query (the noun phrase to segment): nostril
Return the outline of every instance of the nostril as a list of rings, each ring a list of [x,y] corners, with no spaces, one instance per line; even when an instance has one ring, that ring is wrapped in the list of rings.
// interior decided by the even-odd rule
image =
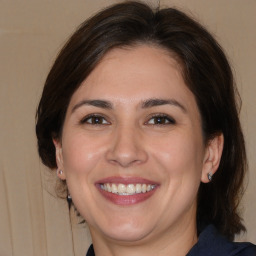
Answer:
[[[129,150],[124,148],[119,148],[114,148],[113,149],[108,151],[107,155],[107,159],[110,163],[115,164],[117,164],[123,167],[128,167],[134,164],[139,164],[145,162],[147,158],[147,154],[145,150],[141,147],[140,148],[136,147],[130,148]]]
[[[142,161],[138,159],[130,158],[129,156],[129,158],[121,156],[118,157],[114,159],[110,159],[109,162],[113,164],[122,166],[123,167],[130,167],[132,165],[141,163]]]

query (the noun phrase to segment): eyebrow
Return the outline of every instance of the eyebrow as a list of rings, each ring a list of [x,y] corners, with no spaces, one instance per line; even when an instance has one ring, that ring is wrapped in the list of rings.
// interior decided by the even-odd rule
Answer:
[[[157,106],[168,105],[170,105],[178,107],[184,112],[185,112],[186,114],[187,110],[182,104],[177,101],[173,99],[159,99],[155,98],[157,99],[149,99],[145,101],[142,102],[142,108],[149,108]]]
[[[142,109],[150,108],[158,106],[166,105],[170,105],[178,107],[184,112],[185,112],[186,114],[187,110],[182,104],[177,101],[173,99],[162,99],[154,98],[152,99],[147,99],[149,100],[142,101],[141,106]],[[77,109],[82,106],[85,105],[92,106],[104,109],[113,109],[113,106],[111,102],[105,100],[101,100],[95,99],[97,100],[83,100],[76,104],[72,109],[72,113]]]
[[[93,106],[105,109],[111,109],[113,108],[112,104],[108,101],[102,100],[82,100],[82,101],[75,105],[72,109],[72,113],[77,109],[82,106],[85,105]]]

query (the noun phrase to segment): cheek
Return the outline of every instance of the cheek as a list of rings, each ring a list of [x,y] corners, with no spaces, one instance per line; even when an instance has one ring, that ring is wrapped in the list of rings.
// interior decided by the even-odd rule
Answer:
[[[152,143],[152,147],[151,149],[154,155],[154,158],[157,159],[158,163],[164,167],[168,171],[170,175],[180,175],[198,172],[201,172],[203,159],[203,149],[201,141],[195,136],[182,133],[180,134],[176,134],[173,136],[166,136],[164,140],[161,140],[156,143]]]
[[[72,173],[82,174],[90,172],[99,162],[102,156],[102,152],[104,149],[99,141],[91,139],[89,136],[85,136],[80,133],[76,134],[73,134],[67,137],[63,140],[63,164],[66,172],[68,173],[73,172]]]
[[[183,214],[189,211],[196,201],[197,194],[200,183],[202,166],[202,143],[190,133],[179,132],[172,136],[166,137],[165,140],[155,142],[152,147],[152,156],[154,159],[154,163],[150,165],[152,166],[156,163],[155,168],[158,172],[158,174],[161,178],[162,182],[163,193],[161,196],[162,200],[159,210],[163,205],[165,214],[163,217],[163,223],[170,222],[170,218],[173,221]]]

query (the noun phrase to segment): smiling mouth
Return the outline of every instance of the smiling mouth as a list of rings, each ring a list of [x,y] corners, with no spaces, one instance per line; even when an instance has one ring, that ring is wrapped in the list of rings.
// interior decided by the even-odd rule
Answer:
[[[117,205],[124,206],[130,206],[136,204],[141,203],[147,200],[153,196],[156,192],[160,186],[160,184],[151,180],[146,179],[139,177],[127,177],[113,176],[109,177],[99,180],[95,184],[98,190],[103,197],[109,201]]]
[[[139,184],[141,183],[133,184],[127,184],[118,183],[120,184],[110,183],[103,183],[101,184],[100,185],[100,189],[104,191],[118,195],[125,196],[133,195],[138,194],[143,194],[151,191],[155,189],[157,185],[153,184]]]

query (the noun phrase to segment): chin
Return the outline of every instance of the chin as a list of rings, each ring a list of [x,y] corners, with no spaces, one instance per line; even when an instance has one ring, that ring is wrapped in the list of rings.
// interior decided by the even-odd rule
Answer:
[[[117,218],[115,222],[111,221],[103,223],[98,223],[97,228],[98,232],[100,232],[105,237],[109,239],[121,242],[134,243],[137,241],[143,240],[146,237],[152,232],[153,228],[149,223],[143,223],[143,221],[142,221],[131,219],[125,221],[120,219],[119,220],[118,222]]]
[[[126,243],[135,243],[138,241],[142,240],[149,235],[150,231],[143,228],[130,227],[124,226],[126,227],[118,227],[117,229],[108,231],[109,232],[105,232],[105,236],[109,237],[110,239]]]

